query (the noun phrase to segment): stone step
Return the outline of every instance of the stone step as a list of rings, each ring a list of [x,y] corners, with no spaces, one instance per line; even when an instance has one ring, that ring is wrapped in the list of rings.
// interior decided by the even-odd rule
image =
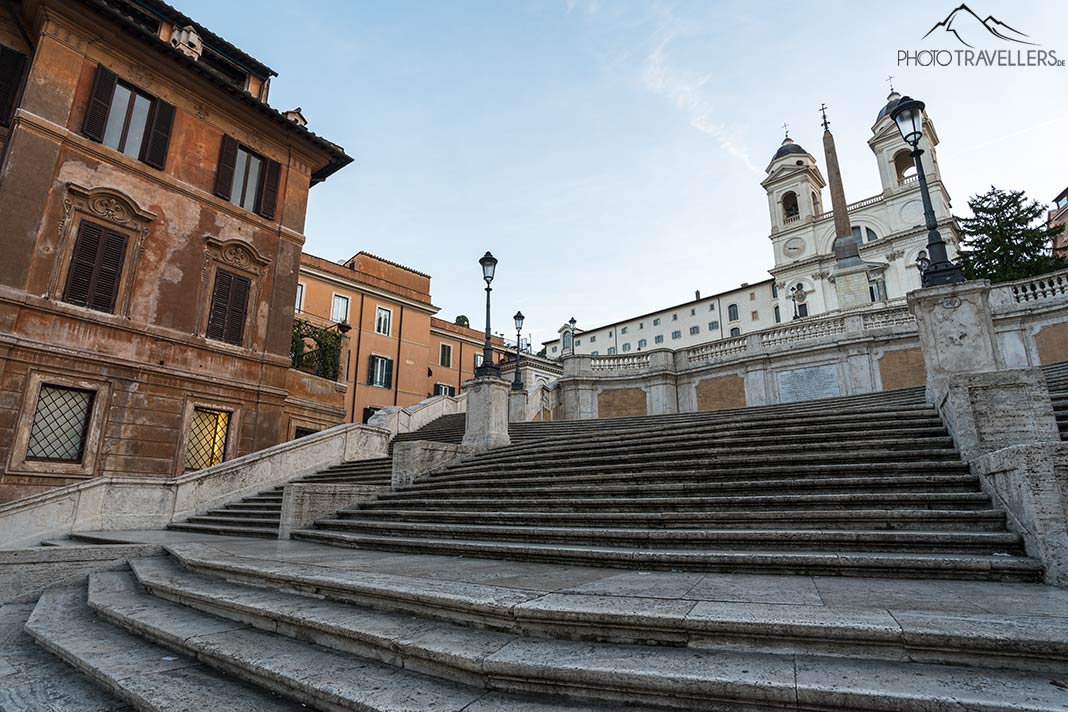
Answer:
[[[0,708],[8,712],[135,712],[133,708],[36,643],[25,629],[25,625],[35,607],[34,603],[0,604]]]
[[[280,517],[281,511],[281,507],[273,508],[240,508],[235,503],[219,509],[209,510],[205,516],[210,516],[239,517],[245,519],[267,519],[276,520]]]
[[[732,512],[595,512],[513,511],[357,509],[339,511],[338,518],[381,519],[391,521],[432,521],[437,522],[527,525],[552,525],[565,526],[577,524],[626,527],[635,526],[666,529],[683,528],[789,528],[806,530],[833,529],[851,529],[1005,531],[1005,514],[996,509],[978,510],[869,509],[792,511],[744,510]]]
[[[552,511],[569,512],[597,511],[636,512],[676,511],[721,512],[762,508],[768,511],[786,511],[816,508],[861,509],[901,507],[911,509],[921,508],[986,509],[990,507],[990,496],[982,492],[964,493],[866,493],[803,495],[782,495],[725,497],[607,497],[516,499],[504,497],[454,498],[446,501],[436,498],[395,501],[382,498],[361,503],[356,511],[367,509],[460,509],[464,508],[495,511],[548,509]]]
[[[942,578],[1032,582],[1040,580],[1043,570],[1040,564],[1026,557],[968,554],[882,553],[842,551],[798,552],[779,551],[774,547],[764,550],[733,551],[633,548],[452,539],[432,539],[424,537],[377,536],[321,529],[293,531],[292,538],[342,546],[417,553],[425,553],[643,569],[768,574],[788,574],[909,578]]]
[[[272,491],[268,491],[255,495],[247,496],[241,499],[242,502],[262,504],[273,503],[277,503],[280,505],[283,499],[283,495]]]
[[[257,561],[246,559],[233,568],[218,559],[197,565],[194,555],[195,574],[171,560],[159,558],[130,561],[139,582],[154,595],[224,617],[342,649],[372,645],[377,658],[396,653],[421,659],[429,656],[420,641],[434,640],[445,646],[459,634],[468,637],[452,647],[452,656],[470,656],[479,635],[506,642],[514,635],[627,644],[639,641],[672,649],[682,647],[767,653],[799,653],[883,660],[906,660],[979,667],[1063,673],[1068,669],[1068,620],[1047,617],[994,615],[949,616],[927,611],[888,611],[875,608],[832,609],[825,606],[741,603],[707,600],[668,599],[575,592],[549,594],[484,584],[457,584],[404,576],[332,576],[318,567],[295,563],[292,568],[257,571]],[[439,624],[418,616],[429,613]]]
[[[562,543],[568,544],[633,548],[684,549],[705,547],[730,551],[747,550],[886,552],[964,553],[1022,555],[1023,547],[1020,535],[1010,532],[851,530],[740,529],[664,529],[608,527],[516,526],[462,523],[383,521],[355,517],[340,519],[323,519],[316,522],[316,528],[380,536],[419,537],[503,542]]]
[[[428,476],[420,482],[450,482],[459,486],[470,481],[496,479],[504,483],[517,476],[560,477],[583,474],[634,473],[637,467],[653,476],[683,472],[704,473],[710,478],[722,479],[731,476],[750,478],[768,475],[780,475],[788,477],[802,477],[803,473],[818,476],[832,476],[836,474],[846,474],[850,476],[883,475],[894,473],[955,474],[968,472],[967,466],[959,460],[862,462],[815,462],[803,467],[788,456],[770,461],[748,461],[744,459],[706,458],[702,460],[676,460],[665,456],[663,460],[640,462],[614,462],[609,458],[602,462],[542,467],[517,466],[512,472],[506,469],[484,470],[472,465],[455,466]]]
[[[599,483],[592,480],[580,483],[547,483],[543,477],[531,482],[522,477],[507,481],[469,482],[461,489],[447,484],[417,483],[403,490],[381,495],[379,499],[392,500],[437,496],[442,498],[488,496],[539,497],[599,494],[610,495],[706,495],[760,493],[773,490],[785,493],[815,491],[844,493],[853,491],[872,492],[889,492],[903,490],[922,492],[979,492],[979,478],[969,475],[939,475],[808,478],[708,481],[699,477],[677,478],[635,473],[629,480]]]
[[[415,712],[421,710],[440,712],[608,712],[605,707],[576,702],[542,700],[488,690],[478,683],[482,678],[473,670],[468,684],[432,676],[393,664],[396,656],[383,663],[366,654],[366,646],[352,645],[359,651],[331,649],[215,615],[223,611],[204,612],[145,593],[130,573],[110,573],[90,575],[88,605],[108,622],[156,644],[195,658],[207,666],[230,674],[248,683],[274,691],[286,698],[315,709],[372,712]],[[434,645],[434,654],[425,667],[437,670],[437,659],[450,657],[445,645]],[[201,709],[220,708],[215,703]],[[558,689],[549,689],[543,692],[560,693]]]
[[[267,528],[278,527],[280,520],[280,516],[272,517],[262,517],[252,518],[237,516],[232,516],[228,514],[223,514],[219,515],[200,515],[191,517],[186,520],[187,523],[200,524],[207,524],[259,528]]]
[[[26,625],[26,630],[38,644],[105,689],[142,712],[172,712],[214,709],[232,712],[298,712],[302,705],[240,682],[225,674],[214,671],[196,660],[194,656],[176,655],[169,650],[97,619],[87,605],[85,586],[70,588],[52,588],[43,593]],[[124,706],[109,704],[103,707],[101,697],[89,688],[80,694],[85,695],[68,709],[84,712],[123,710]],[[58,712],[66,708],[52,704],[64,700],[56,695],[35,705],[22,708],[11,706],[12,700],[0,692],[0,702],[5,710],[46,711]]]
[[[779,472],[762,473],[748,468],[731,469],[664,471],[629,470],[571,475],[562,474],[547,476],[521,474],[501,475],[496,473],[483,477],[473,474],[460,480],[450,478],[446,480],[432,476],[419,479],[397,493],[409,493],[453,490],[469,493],[475,488],[536,488],[540,487],[569,488],[585,485],[615,486],[624,485],[694,485],[714,487],[756,487],[768,485],[804,488],[808,487],[831,486],[836,482],[874,485],[908,481],[911,485],[925,482],[940,483],[969,481],[974,484],[979,481],[965,472],[940,472],[928,473],[908,471],[900,472],[885,472],[877,471],[862,473],[847,471],[792,471],[786,476]],[[462,483],[463,489],[458,490],[457,483]]]
[[[168,524],[167,528],[172,530],[196,532],[230,536],[265,538],[278,538],[278,526],[268,527],[241,526],[230,524],[220,524],[181,522]]]
[[[281,502],[273,503],[239,502],[226,503],[225,508],[228,510],[238,510],[252,512],[261,512],[281,513]]]

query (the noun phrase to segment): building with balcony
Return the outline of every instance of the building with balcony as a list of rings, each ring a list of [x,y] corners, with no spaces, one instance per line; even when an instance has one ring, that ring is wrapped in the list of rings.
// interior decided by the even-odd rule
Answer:
[[[273,445],[288,437],[283,430],[290,384],[290,332],[309,190],[351,161],[340,147],[308,131],[300,111],[280,112],[267,103],[273,70],[160,0],[13,0],[0,15],[0,205],[4,259],[0,263],[0,502],[101,475],[172,476]]]

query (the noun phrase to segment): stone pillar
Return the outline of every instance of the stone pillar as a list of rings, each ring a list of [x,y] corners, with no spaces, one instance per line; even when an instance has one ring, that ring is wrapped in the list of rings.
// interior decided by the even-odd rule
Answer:
[[[995,332],[989,305],[990,283],[984,279],[917,290],[908,294],[909,306],[916,318],[925,363],[927,400],[938,407],[966,462],[1002,448],[1023,444],[1058,441],[1059,435],[1047,385],[1040,369],[1006,369]]]
[[[508,430],[508,404],[511,384],[504,379],[493,377],[474,378],[464,384],[467,402],[465,434],[463,444],[477,450],[485,450],[510,445]]]
[[[394,490],[410,485],[423,476],[452,464],[473,451],[472,447],[441,442],[417,440],[399,442],[395,444],[393,453],[391,485]]]
[[[528,393],[525,389],[523,390],[511,390],[509,395],[508,408],[508,419],[510,423],[515,422],[526,422],[527,416]]]

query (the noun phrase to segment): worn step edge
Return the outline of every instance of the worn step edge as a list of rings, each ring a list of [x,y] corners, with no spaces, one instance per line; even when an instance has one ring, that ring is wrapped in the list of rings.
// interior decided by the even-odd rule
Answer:
[[[233,577],[235,570],[212,569],[206,591],[198,591],[187,570],[163,559],[130,562],[140,582],[156,595],[197,607],[196,602],[232,612],[207,611],[248,622],[249,614],[342,633],[353,616],[345,614],[347,604],[368,606],[392,616],[416,614],[457,626],[475,623],[512,634],[615,643],[635,643],[772,653],[802,653],[852,657],[860,655],[876,659],[1068,673],[1068,622],[1054,627],[1048,618],[960,617],[933,614],[824,609],[806,606],[726,603],[709,601],[669,601],[644,597],[526,592],[489,585],[467,585],[478,590],[479,596],[465,596],[465,587],[403,577],[372,576],[368,581],[334,580],[329,587],[313,568],[296,566],[292,572],[270,571],[270,583],[285,590],[272,600],[263,590],[264,579],[241,601],[242,584],[223,581],[217,576]],[[308,600],[307,587],[334,602],[338,614],[301,621],[300,602]],[[366,642],[376,631],[393,629],[357,619],[364,628],[354,627],[346,634]],[[439,583],[439,589],[429,601],[419,596],[419,589]],[[406,641],[386,638],[374,644],[392,649]],[[237,578],[249,581],[249,561]]]
[[[588,564],[614,567],[695,570],[712,572],[751,573],[783,572],[792,574],[908,578],[933,578],[1037,581],[1044,569],[1038,562],[1023,556],[1001,556],[843,552],[790,552],[757,550],[737,551],[703,551],[555,545],[547,546],[529,543],[370,536],[315,529],[293,531],[292,538],[355,548],[470,556],[489,558]]]
[[[203,704],[233,712],[298,712],[303,705],[279,698],[214,672],[201,663],[184,656],[174,656],[168,649],[155,645],[110,624],[95,621],[86,603],[86,586],[51,590],[43,593],[25,628],[38,644],[98,684],[143,712],[174,712],[183,701],[200,699]],[[131,661],[137,661],[139,669],[131,667]],[[200,705],[181,709],[204,709]]]

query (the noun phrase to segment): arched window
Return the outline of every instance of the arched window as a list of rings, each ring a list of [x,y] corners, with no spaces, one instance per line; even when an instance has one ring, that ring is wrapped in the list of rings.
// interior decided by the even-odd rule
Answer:
[[[860,245],[876,241],[878,239],[878,235],[871,228],[867,227],[862,228],[858,226],[853,226],[851,229],[854,240]]]
[[[740,328],[736,327],[732,327],[734,328],[731,328],[729,334],[731,337],[735,337],[740,336]]]
[[[738,306],[735,304],[730,304],[728,307],[728,317],[730,321],[736,321],[739,319],[739,315]]]
[[[569,331],[565,331],[563,335],[563,348],[566,352],[572,350],[573,346],[573,334]]]
[[[782,205],[784,221],[788,222],[799,217],[799,208],[797,196],[793,191],[787,191],[782,198]]]
[[[894,154],[893,161],[897,178],[899,184],[903,184],[916,179],[916,170],[914,160],[907,149],[903,149]]]

